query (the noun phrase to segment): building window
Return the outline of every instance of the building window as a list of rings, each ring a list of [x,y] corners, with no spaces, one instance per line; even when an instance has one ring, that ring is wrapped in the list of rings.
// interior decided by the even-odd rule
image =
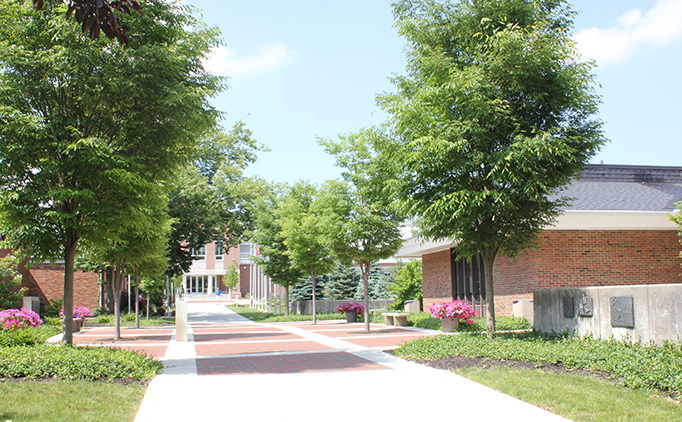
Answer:
[[[222,260],[223,258],[223,250],[222,246],[216,243],[215,246],[215,259],[218,260]]]
[[[188,276],[186,279],[186,293],[208,293],[208,276]]]
[[[196,259],[200,260],[204,260],[205,258],[205,246],[203,246],[199,248],[192,248],[191,251],[191,256]]]

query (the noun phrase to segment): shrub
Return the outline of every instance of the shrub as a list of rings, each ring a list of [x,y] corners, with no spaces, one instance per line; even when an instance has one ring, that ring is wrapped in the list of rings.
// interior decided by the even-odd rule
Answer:
[[[15,308],[21,305],[23,295],[27,288],[20,288],[21,282],[21,276],[17,269],[16,257],[7,254],[5,257],[0,258],[0,310]]]
[[[47,305],[42,308],[42,314],[47,317],[59,317],[59,313],[63,306],[63,299],[54,299]]]
[[[106,324],[110,323],[110,318],[106,316],[98,316],[96,320],[98,324]]]
[[[126,314],[122,316],[123,321],[130,322],[136,321],[135,320],[135,314]]]
[[[61,326],[45,325],[41,325],[40,327],[34,328],[22,328],[12,331],[6,331],[0,332],[0,346],[7,347],[12,347],[16,346],[42,344],[49,338],[60,333],[61,331]]]
[[[35,328],[43,323],[38,314],[31,310],[23,308],[19,309],[7,309],[0,312],[0,330],[5,331],[12,331],[18,329],[31,327]]]
[[[99,380],[146,380],[161,372],[163,366],[159,361],[136,352],[100,347],[78,347],[47,345],[37,345],[35,346],[23,346],[0,348],[0,378],[27,378],[31,379],[56,377],[64,379]]]

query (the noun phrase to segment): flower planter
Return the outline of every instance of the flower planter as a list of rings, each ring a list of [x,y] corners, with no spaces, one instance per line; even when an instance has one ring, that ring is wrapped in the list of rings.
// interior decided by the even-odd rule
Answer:
[[[78,318],[73,318],[73,331],[71,332],[79,332],[81,328],[83,322],[82,319]],[[62,332],[66,331],[65,323],[64,319],[60,320],[62,325]]]
[[[357,313],[354,311],[346,311],[345,314],[347,323],[352,323],[357,322]]]
[[[457,329],[459,321],[459,318],[443,318],[442,320],[441,318],[442,331],[445,332],[453,332]]]

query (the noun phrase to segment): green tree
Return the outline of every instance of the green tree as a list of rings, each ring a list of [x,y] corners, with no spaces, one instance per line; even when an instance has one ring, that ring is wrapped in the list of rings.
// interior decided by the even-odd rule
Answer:
[[[592,63],[579,61],[570,32],[574,13],[562,0],[486,0],[452,3],[433,0],[399,0],[392,5],[399,34],[407,39],[407,75],[392,79],[398,93],[379,96],[380,105],[392,116],[393,140],[382,145],[386,159],[400,164],[403,171],[393,186],[400,207],[414,219],[424,237],[457,241],[457,253],[468,258],[480,253],[484,259],[488,336],[494,332],[493,264],[498,252],[512,257],[524,248],[533,246],[540,230],[554,221],[568,203],[566,198],[553,199],[559,188],[567,183],[603,145],[602,123],[592,117],[597,111],[599,100],[593,89]]]
[[[287,249],[286,254],[290,257],[293,267],[310,276],[311,280],[311,296],[313,312],[313,324],[317,323],[316,304],[317,289],[316,285],[317,277],[326,274],[334,268],[335,263],[332,257],[325,235],[327,228],[324,220],[320,218],[319,211],[313,206],[319,190],[313,185],[306,182],[299,182],[290,188],[285,197],[282,205],[281,224],[284,243]]]
[[[404,263],[400,263],[392,282],[388,286],[389,291],[396,295],[393,307],[396,309],[402,309],[406,300],[419,300],[421,304],[423,299],[422,266],[421,260],[414,260],[403,264]]]
[[[271,187],[259,200],[255,208],[255,215],[254,230],[249,233],[251,240],[258,246],[260,255],[253,259],[260,269],[276,284],[283,286],[285,290],[285,312],[288,316],[290,309],[290,288],[301,280],[303,272],[294,266],[290,257],[287,253],[287,248],[285,244],[285,238],[282,231],[282,204],[283,198],[278,187]]]
[[[321,191],[317,206],[324,221],[326,241],[335,257],[346,265],[359,265],[363,283],[365,332],[370,332],[369,303],[369,281],[371,265],[379,260],[391,257],[403,243],[399,228],[402,218],[398,213],[392,211],[389,207],[390,197],[386,195],[385,186],[387,179],[393,172],[386,162],[379,160],[373,146],[383,138],[383,134],[375,127],[344,136],[340,136],[339,142],[320,140],[326,151],[336,157],[336,165],[343,169],[342,180],[326,182]]]
[[[153,0],[146,3],[144,16],[133,12],[128,25],[134,32],[128,49],[101,39],[92,42],[75,30],[74,21],[63,19],[64,6],[60,4],[36,12],[22,2],[0,0],[0,120],[0,188],[0,220],[10,246],[24,247],[25,253],[38,260],[64,258],[65,341],[71,344],[74,260],[81,240],[95,242],[108,237],[121,218],[115,198],[124,198],[134,185],[159,184],[168,179],[193,151],[199,135],[214,127],[218,114],[208,103],[208,98],[223,89],[222,80],[205,72],[201,61],[218,41],[218,31],[203,27],[184,6]]]
[[[21,287],[20,289],[22,278],[17,268],[17,258],[11,254],[9,254],[0,258],[0,310],[19,308],[22,302],[23,295],[26,289]]]
[[[357,270],[352,267],[338,263],[336,270],[332,273],[328,274],[328,280],[325,286],[325,298],[332,300],[348,300],[353,299],[360,283],[361,278]]]
[[[191,248],[198,248],[214,241],[226,248],[233,247],[239,244],[244,236],[245,231],[251,229],[254,218],[253,205],[256,199],[262,195],[264,183],[256,177],[246,177],[243,171],[256,160],[256,152],[265,150],[265,146],[260,145],[251,137],[252,133],[245,126],[243,122],[237,122],[228,133],[216,129],[200,141],[200,145],[190,165],[182,168],[172,182],[172,188],[170,192],[169,213],[174,220],[169,241],[170,261],[167,275],[172,276],[187,272],[195,259],[191,253]]]
[[[228,266],[224,273],[222,281],[224,285],[228,291],[227,293],[229,294],[229,290],[234,288],[238,284],[239,280],[239,274],[237,268],[237,264],[234,260],[231,265]]]

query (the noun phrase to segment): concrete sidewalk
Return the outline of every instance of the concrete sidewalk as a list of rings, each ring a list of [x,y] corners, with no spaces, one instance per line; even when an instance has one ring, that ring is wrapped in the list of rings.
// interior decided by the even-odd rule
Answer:
[[[363,326],[336,322],[277,324],[256,324],[214,303],[190,303],[188,307],[189,329],[188,342],[176,342],[173,335],[164,358],[165,371],[150,383],[136,418],[136,422],[161,421],[224,421],[240,418],[258,421],[346,421],[350,419],[373,420],[416,420],[437,418],[447,420],[520,421],[567,421],[563,418],[446,371],[435,369],[399,359],[380,351],[385,347],[376,345],[421,335],[433,335],[433,331],[414,329],[392,329],[375,323],[372,334],[362,334]]]

